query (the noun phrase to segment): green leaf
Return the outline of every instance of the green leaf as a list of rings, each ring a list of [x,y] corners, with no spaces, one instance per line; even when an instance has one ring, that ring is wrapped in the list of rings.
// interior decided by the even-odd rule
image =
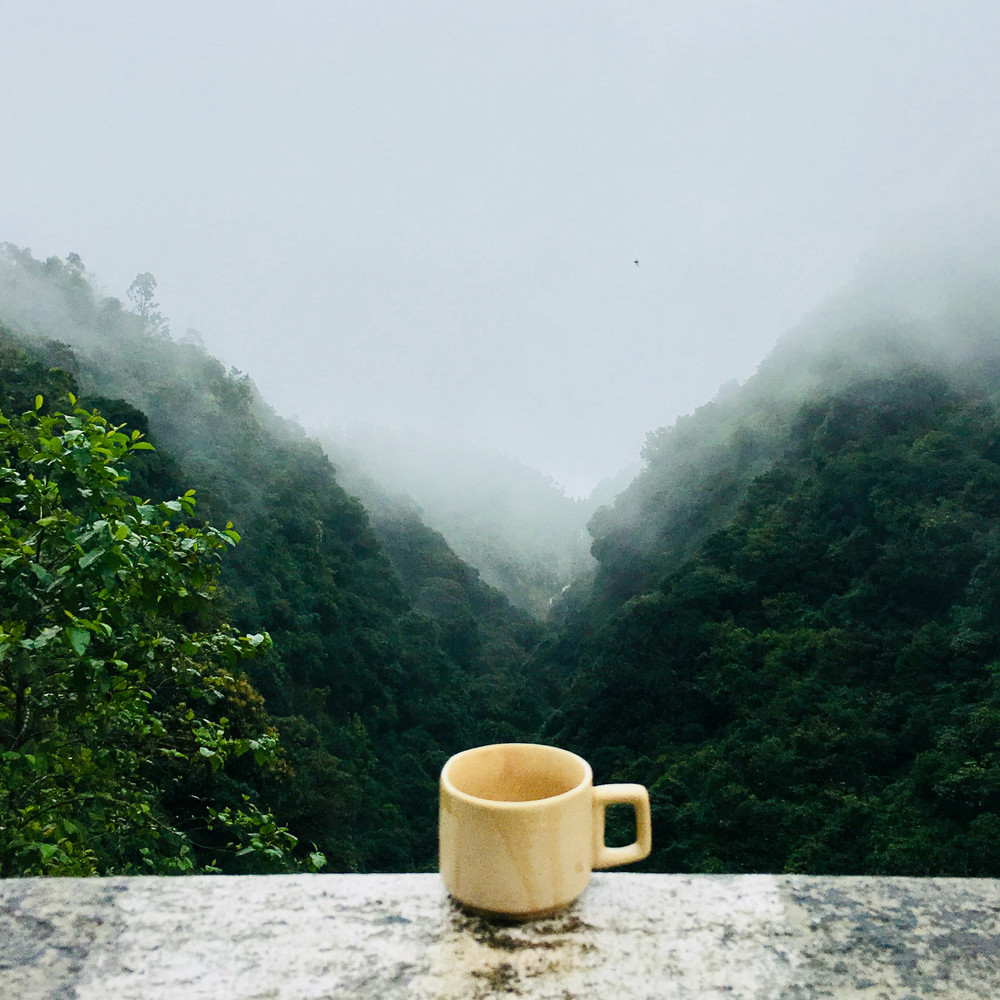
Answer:
[[[105,549],[93,549],[80,558],[79,565],[81,569],[85,569],[102,557],[105,553]]]
[[[54,579],[50,573],[46,569],[36,562],[32,562],[29,564],[31,570],[35,575],[43,586],[47,586],[51,584]]]
[[[77,654],[82,656],[88,647],[91,637],[91,633],[85,629],[71,628],[66,630],[72,647]]]

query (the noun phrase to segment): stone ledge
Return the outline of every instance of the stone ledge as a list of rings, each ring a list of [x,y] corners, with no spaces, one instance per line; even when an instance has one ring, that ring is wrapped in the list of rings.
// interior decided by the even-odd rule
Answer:
[[[911,1000],[924,997],[995,1000],[1000,997],[1000,880],[777,876],[695,876],[598,873],[580,900],[558,917],[521,925],[491,923],[467,913],[447,898],[437,875],[333,875],[87,879],[17,879],[0,882],[0,1000],[330,1000],[336,998],[471,1000],[510,996],[551,1000],[582,998],[673,998]]]

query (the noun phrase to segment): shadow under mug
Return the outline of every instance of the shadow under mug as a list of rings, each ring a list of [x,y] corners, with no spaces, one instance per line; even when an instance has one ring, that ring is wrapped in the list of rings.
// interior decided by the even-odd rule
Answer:
[[[464,751],[447,760],[440,777],[439,843],[440,871],[447,890],[462,904],[480,913],[523,919],[545,916],[569,904],[585,889],[592,870],[640,861],[651,852],[651,823],[648,793],[641,784],[593,785],[592,768],[583,758],[566,750],[543,744],[494,744]],[[633,805],[636,824],[636,842],[622,848],[605,845],[605,807],[619,803]]]

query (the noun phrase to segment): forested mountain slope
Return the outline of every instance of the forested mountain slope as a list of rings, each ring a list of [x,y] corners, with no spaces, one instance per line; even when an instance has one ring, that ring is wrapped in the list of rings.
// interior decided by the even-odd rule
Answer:
[[[920,296],[920,279],[902,282],[886,274],[881,298],[867,288],[850,287],[784,337],[747,383],[725,385],[713,400],[668,427],[649,433],[643,452],[645,468],[612,504],[599,510],[590,525],[594,554],[599,559],[598,586],[613,606],[655,581],[665,570],[687,556],[716,528],[726,523],[754,477],[764,471],[789,447],[797,412],[804,403],[826,399],[866,378],[889,377],[920,364],[960,384],[989,385],[997,346],[1000,293],[993,284],[978,283],[953,294],[943,291],[929,305],[912,302]]]
[[[1000,870],[1000,313],[993,293],[980,287],[919,321],[865,320],[838,308],[785,339],[753,378],[648,441],[645,473],[592,523],[599,566],[595,588],[562,610],[562,637],[543,646],[538,669],[563,677],[568,687],[545,735],[588,756],[605,780],[643,781],[651,788],[656,845],[648,867],[658,870],[997,875]]]
[[[115,299],[98,299],[77,257],[39,262],[26,252],[8,246],[0,256],[0,321],[4,322],[0,379],[8,390],[2,404],[19,406],[39,392],[51,398],[73,391],[85,407],[97,407],[111,422],[147,433],[157,449],[132,464],[131,492],[158,500],[196,490],[198,519],[222,525],[232,521],[243,540],[224,558],[216,605],[238,629],[270,633],[274,647],[246,666],[281,740],[288,771],[259,792],[302,843],[319,847],[333,869],[410,870],[433,866],[436,846],[436,780],[441,763],[456,749],[493,738],[524,736],[509,720],[520,712],[535,726],[544,714],[522,673],[526,652],[537,638],[535,627],[477,579],[414,516],[396,529],[397,575],[361,504],[343,492],[322,449],[268,409],[247,377],[226,369],[194,342],[176,344],[155,312],[128,311]]]
[[[337,434],[326,432],[320,438],[338,469],[345,486],[362,499],[382,524],[389,524],[401,506],[390,499],[404,495],[416,502],[422,521],[441,533],[461,559],[478,569],[484,581],[500,590],[517,606],[544,620],[553,598],[576,577],[593,569],[586,524],[598,504],[596,500],[572,499],[542,473],[496,452],[456,439],[447,440],[385,428],[355,425]]]

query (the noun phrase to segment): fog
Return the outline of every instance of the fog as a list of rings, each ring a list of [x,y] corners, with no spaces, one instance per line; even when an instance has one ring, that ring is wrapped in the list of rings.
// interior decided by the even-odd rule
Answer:
[[[899,272],[909,248],[937,243],[944,261],[983,261],[973,251],[997,208],[1000,7],[987,2],[882,4],[701,0],[673,3],[305,3],[66,4],[41,1],[0,7],[0,237],[44,257],[78,252],[101,289],[121,298],[138,272],[151,272],[174,338],[196,327],[210,352],[248,372],[277,410],[321,431],[362,421],[470,438],[540,469],[576,496],[635,460],[646,433],[707,402],[725,382],[749,378],[780,337],[861,273],[876,302],[880,268]]]

